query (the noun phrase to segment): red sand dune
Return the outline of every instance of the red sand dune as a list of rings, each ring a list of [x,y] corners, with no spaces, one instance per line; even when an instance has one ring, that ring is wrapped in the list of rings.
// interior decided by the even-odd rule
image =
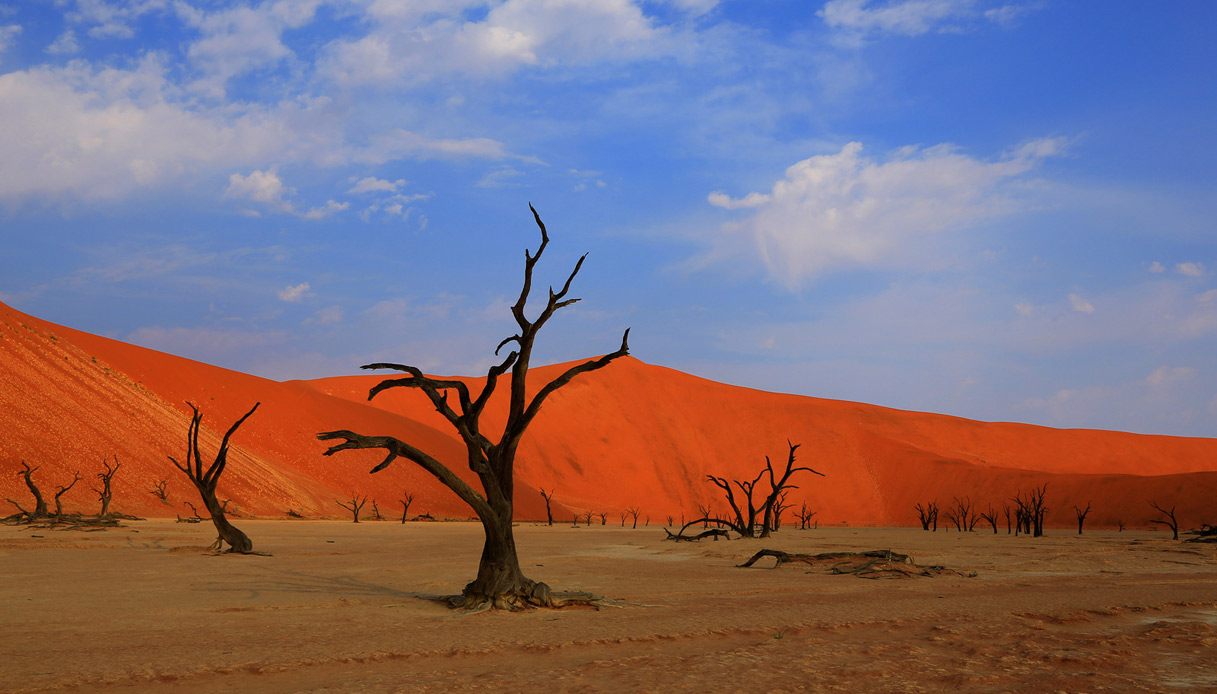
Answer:
[[[1217,520],[1217,440],[992,423],[727,386],[626,357],[595,373],[582,375],[549,399],[523,442],[517,464],[517,517],[544,518],[544,504],[536,488],[556,489],[558,519],[589,510],[609,513],[610,523],[619,523],[622,510],[635,505],[654,523],[695,514],[700,503],[724,509],[718,490],[704,480],[707,474],[752,479],[768,457],[784,462],[787,440],[801,444],[798,460],[828,476],[801,475],[789,499],[816,509],[821,523],[914,524],[914,503],[968,497],[980,507],[998,507],[1020,490],[1047,483],[1050,526],[1074,525],[1073,506],[1093,506],[1086,526],[1140,525],[1157,516],[1146,501],[1176,507],[1184,527]],[[406,488],[417,496],[410,513],[430,512],[438,517],[468,517],[470,510],[428,475],[402,459],[376,475],[366,473],[381,458],[373,452],[348,452],[326,459],[316,432],[341,428],[408,439],[463,473],[461,446],[421,393],[407,389],[388,390],[368,404],[365,394],[383,375],[286,382],[270,381],[49,324],[0,304],[0,495],[26,504],[30,498],[16,472],[22,459],[41,467],[34,476],[48,496],[78,469],[86,479],[63,497],[68,510],[96,511],[95,495],[87,490],[104,457],[117,455],[123,467],[115,479],[115,509],[145,515],[189,514],[183,501],[195,501],[193,489],[165,457],[183,455],[191,400],[204,410],[204,455],[212,453],[226,427],[259,400],[263,406],[233,438],[234,449],[219,491],[245,513],[279,518],[290,508],[309,516],[345,514],[333,501],[364,493],[377,500],[384,515],[400,513],[399,499]],[[538,389],[567,365],[534,368],[529,388]],[[502,425],[503,399],[498,397],[486,413],[486,432]],[[169,478],[170,507],[147,493],[157,480]]]

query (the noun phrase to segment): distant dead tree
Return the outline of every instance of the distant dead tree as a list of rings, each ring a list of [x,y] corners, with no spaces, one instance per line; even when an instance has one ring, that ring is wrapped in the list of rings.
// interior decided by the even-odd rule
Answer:
[[[674,517],[672,515],[668,515],[666,518],[666,526],[669,526],[673,525],[674,521]]]
[[[980,512],[979,517],[987,522],[991,525],[994,534],[998,533],[997,521],[998,517],[997,513],[991,503],[985,512]]]
[[[973,531],[975,525],[979,522],[980,518],[973,510],[970,497],[966,497],[962,500],[955,496],[954,501],[954,506],[944,512],[945,517],[954,524],[958,531]]]
[[[293,510],[295,509],[289,508],[287,512],[288,517],[298,519],[304,518],[304,516],[298,512]]]
[[[187,402],[192,410],[192,419],[188,431],[186,460],[184,464],[169,456],[174,466],[185,474],[198,491],[219,535],[212,548],[219,550],[227,543],[229,553],[252,554],[253,550],[252,540],[227,520],[224,507],[217,498],[216,490],[219,479],[226,468],[230,439],[238,429],[259,407],[261,403],[256,403],[250,410],[233,424],[223,436],[220,447],[212,463],[205,470],[199,448],[199,434],[203,415],[194,404]]]
[[[201,520],[202,516],[198,512],[197,508],[189,501],[184,501],[183,503],[188,506],[189,506],[193,514],[192,519],[196,519]]]
[[[1007,528],[1007,534],[1012,534],[1012,509],[1008,503],[1003,503],[1003,512],[1005,517]]]
[[[1150,523],[1165,525],[1172,530],[1174,540],[1178,540],[1178,522],[1175,514],[1176,506],[1174,506],[1168,511],[1161,507],[1155,502],[1148,502],[1150,506],[1166,516],[1166,520],[1160,519],[1150,519]]]
[[[1034,487],[1027,494],[1025,498],[1021,490],[1013,500],[1017,507],[1016,515],[1017,525],[1022,531],[1035,537],[1043,536],[1043,525],[1047,508],[1044,502],[1046,494],[1046,484],[1038,488]]]
[[[367,496],[360,497],[354,493],[349,504],[336,500],[335,503],[353,513],[353,523],[360,523],[359,515],[362,508],[367,501]]]
[[[547,522],[549,526],[553,526],[553,518],[551,506],[553,498],[556,488],[546,492],[543,488],[538,490],[545,501],[546,506]]]
[[[70,483],[65,486],[59,486],[57,491],[53,497],[56,508],[55,518],[57,522],[62,518],[63,512],[61,497],[81,480],[79,471],[74,472],[74,478]]]
[[[625,521],[628,515],[627,511],[620,511],[620,527],[624,527]]]
[[[1083,525],[1086,517],[1089,513],[1091,509],[1091,504],[1089,501],[1085,510],[1078,508],[1075,504],[1074,508],[1078,524],[1078,533],[1080,536],[1083,532]]]
[[[31,475],[42,466],[36,466],[32,468],[23,460],[21,464],[23,469],[17,472],[17,476],[22,476],[27,486],[34,497],[35,502],[33,511],[27,511],[17,502],[11,499],[5,499],[10,503],[17,507],[29,523],[40,519],[49,517],[48,506],[40,490],[33,480]]]
[[[639,507],[629,507],[626,512],[628,515],[632,517],[632,528],[636,529],[640,511]],[[647,521],[649,525],[649,517]]]
[[[414,499],[414,495],[408,491],[403,491],[403,498],[399,502],[403,507],[403,512],[401,522],[403,525],[407,520],[408,510]]]
[[[703,529],[708,528],[710,520],[713,516],[711,507],[707,504],[702,504],[698,503],[698,515],[706,520],[703,521]]]
[[[796,516],[799,520],[800,524],[800,529],[807,529],[812,519],[816,514],[818,512],[809,509],[805,502],[803,502],[800,509],[796,512]]]
[[[1125,527],[1125,523],[1122,519],[1117,521],[1118,528],[1118,532],[1123,532],[1126,526]]]
[[[915,508],[918,513],[920,523],[924,531],[931,531],[931,525],[936,532],[939,509],[936,501],[929,502],[924,506],[920,503],[915,504]]]
[[[376,500],[372,499],[373,513],[373,519],[377,521],[384,520],[380,513],[378,507]]]
[[[791,505],[786,502],[788,491],[783,491],[779,496],[774,505],[772,529],[775,531],[780,530],[781,524],[781,516],[785,511],[790,509]]]
[[[109,516],[109,508],[112,497],[112,489],[111,487],[112,479],[120,466],[116,455],[113,469],[103,457],[104,472],[95,474],[101,485],[101,489],[92,488],[92,491],[96,493],[101,504],[100,510],[98,514],[100,518],[105,518]]]
[[[597,514],[601,521],[602,526],[606,525],[608,513],[604,512],[601,512]]]
[[[788,481],[795,472],[808,472],[821,476],[825,476],[810,467],[795,467],[796,452],[801,444],[788,443],[789,450],[786,465],[779,474],[769,457],[765,457],[766,465],[753,480],[729,480],[708,474],[706,478],[724,491],[728,505],[733,514],[733,519],[699,517],[695,522],[706,520],[727,527],[745,537],[769,537],[775,525],[774,514],[781,495],[788,490],[799,488]],[[754,499],[755,487],[767,473],[770,486],[769,492],[758,508]],[[732,483],[742,492],[741,501],[746,504],[747,515],[735,498]],[[760,519],[758,536],[758,515]]]
[[[483,489],[480,493],[431,455],[410,444],[389,436],[366,436],[348,431],[330,431],[318,435],[321,440],[345,439],[325,452],[325,456],[352,449],[382,448],[388,455],[372,472],[383,469],[402,456],[431,473],[473,509],[482,524],[485,538],[477,575],[452,602],[453,606],[507,608],[555,604],[549,586],[527,579],[520,567],[513,534],[514,464],[519,443],[548,397],[581,374],[600,369],[628,354],[628,329],[624,332],[620,347],[607,355],[572,366],[555,379],[539,388],[528,389],[527,379],[535,340],[541,329],[557,311],[578,301],[567,296],[586,256],[579,259],[560,290],[551,289],[536,319],[526,317],[526,306],[532,289],[534,268],[550,242],[547,230],[536,210],[530,205],[534,220],[542,235],[536,255],[525,252],[523,285],[516,303],[510,308],[519,330],[502,341],[495,352],[512,343],[517,347],[501,362],[490,367],[476,400],[463,380],[430,378],[415,366],[383,363],[367,365],[363,368],[392,369],[406,373],[407,377],[384,380],[369,391],[369,399],[388,388],[401,387],[422,389],[441,416],[451,424],[465,445],[469,468],[477,474]],[[480,431],[480,418],[503,373],[512,372],[505,420],[501,426],[502,435],[496,443]],[[457,395],[456,409],[448,398],[451,390]]]
[[[153,489],[148,492],[157,497],[164,504],[169,505],[167,487],[168,478],[165,478],[155,484]]]

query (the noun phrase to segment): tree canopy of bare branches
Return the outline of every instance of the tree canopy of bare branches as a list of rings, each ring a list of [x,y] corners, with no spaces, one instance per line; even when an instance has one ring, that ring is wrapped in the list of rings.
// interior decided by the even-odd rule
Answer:
[[[1151,523],[1164,525],[1168,527],[1172,530],[1174,540],[1179,540],[1178,529],[1178,522],[1175,513],[1176,507],[1173,505],[1169,511],[1160,506],[1156,502],[1150,501],[1149,505],[1164,515],[1166,519],[1153,519],[1149,521]]]
[[[480,479],[481,493],[430,454],[409,443],[390,436],[368,436],[345,430],[323,432],[317,438],[327,441],[343,440],[326,451],[327,456],[346,450],[383,448],[388,454],[371,472],[380,471],[402,456],[433,475],[472,508],[484,527],[485,539],[477,575],[452,602],[453,606],[512,608],[556,603],[548,585],[528,579],[520,568],[512,529],[515,456],[521,439],[548,397],[581,374],[600,369],[628,354],[628,328],[624,333],[620,347],[607,355],[572,366],[530,396],[527,381],[536,336],[558,310],[579,301],[567,295],[587,255],[580,258],[562,286],[556,291],[551,287],[539,314],[530,320],[525,311],[533,287],[535,267],[550,243],[545,225],[534,208],[529,206],[541,235],[541,242],[535,255],[525,251],[523,286],[511,311],[519,331],[500,342],[494,354],[514,343],[515,349],[489,369],[480,393],[474,398],[464,381],[429,377],[415,366],[386,363],[367,364],[364,369],[390,369],[406,373],[406,377],[384,380],[369,391],[369,399],[388,389],[399,387],[420,389],[459,435],[465,445],[467,466]],[[481,416],[502,375],[511,372],[506,420],[499,441],[492,441],[481,429]],[[456,393],[456,404],[451,402],[449,393]]]
[[[727,503],[733,515],[733,519],[711,518],[701,518],[694,522],[710,521],[725,526],[745,537],[769,537],[776,526],[778,507],[784,493],[798,487],[790,482],[792,475],[798,472],[808,472],[821,476],[825,475],[809,467],[795,467],[796,452],[800,445],[788,442],[789,451],[785,467],[778,471],[774,466],[770,458],[766,456],[766,465],[753,480],[732,480],[707,474],[707,479],[724,491]],[[766,474],[770,485],[769,492],[758,507],[754,498],[755,487]],[[741,491],[741,499],[737,501],[732,484]],[[740,501],[747,505],[741,509]]]

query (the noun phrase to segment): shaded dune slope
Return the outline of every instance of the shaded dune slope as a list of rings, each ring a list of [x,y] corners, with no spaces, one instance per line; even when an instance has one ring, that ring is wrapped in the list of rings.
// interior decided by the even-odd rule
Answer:
[[[820,523],[883,524],[916,522],[914,503],[967,497],[980,507],[1000,506],[1018,491],[1048,483],[1049,524],[1063,528],[1074,523],[1073,505],[1093,507],[1086,526],[1141,525],[1155,516],[1147,500],[1176,507],[1185,526],[1214,521],[1213,497],[1217,496],[1217,440],[988,423],[853,403],[770,393],[719,384],[627,357],[595,373],[582,375],[550,398],[523,442],[517,465],[517,516],[543,519],[544,505],[537,488],[556,489],[555,516],[564,521],[583,511],[608,512],[610,523],[619,523],[622,510],[637,506],[652,524],[694,515],[701,504],[723,511],[720,491],[705,480],[707,474],[751,480],[769,455],[777,464],[785,460],[787,440],[802,444],[798,461],[828,475],[822,478],[803,475],[789,499],[817,510]],[[86,479],[64,497],[67,510],[96,511],[96,495],[87,490],[104,457],[117,455],[123,467],[115,479],[114,509],[144,515],[190,514],[183,501],[196,502],[188,483],[165,457],[183,455],[191,400],[204,410],[204,456],[211,455],[227,427],[258,400],[262,406],[237,434],[220,492],[244,513],[280,518],[290,508],[309,516],[343,516],[334,501],[365,493],[378,501],[383,515],[399,515],[403,489],[416,495],[410,512],[464,518],[470,511],[429,475],[403,460],[372,476],[366,472],[381,459],[376,452],[350,452],[326,459],[315,432],[342,428],[403,438],[436,455],[469,481],[461,446],[421,392],[402,388],[384,392],[369,404],[366,392],[384,376],[354,376],[278,383],[46,323],[0,305],[0,495],[27,504],[29,496],[16,472],[22,459],[41,467],[35,477],[48,497],[78,469]],[[492,434],[503,426],[506,380],[487,411],[484,430]],[[534,367],[530,389],[535,391],[570,365]],[[163,504],[147,491],[160,479],[169,478],[170,505]],[[482,380],[468,378],[475,392]]]

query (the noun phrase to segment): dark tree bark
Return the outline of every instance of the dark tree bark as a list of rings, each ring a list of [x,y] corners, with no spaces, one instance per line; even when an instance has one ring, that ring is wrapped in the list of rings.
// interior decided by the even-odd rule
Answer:
[[[414,499],[414,495],[407,491],[403,491],[403,498],[399,501],[403,506],[403,512],[401,522],[403,525],[407,520],[408,510]]]
[[[361,497],[353,494],[352,498],[349,504],[336,500],[335,503],[353,513],[353,523],[359,523],[359,513],[367,501],[367,496]]]
[[[217,483],[226,468],[230,439],[240,426],[256,411],[261,403],[256,403],[253,408],[233,424],[224,435],[219,449],[212,463],[205,470],[199,447],[199,433],[203,416],[196,406],[188,402],[193,412],[192,419],[188,432],[186,460],[184,464],[169,456],[174,466],[185,474],[198,491],[219,536],[212,547],[218,551],[227,543],[229,553],[252,554],[253,550],[252,540],[227,520],[224,509],[216,494]]]
[[[515,456],[522,437],[548,397],[579,375],[602,368],[628,353],[628,328],[617,351],[572,367],[529,397],[527,380],[535,339],[556,311],[578,301],[567,296],[586,256],[581,257],[559,291],[550,288],[547,300],[536,319],[529,319],[524,311],[532,290],[534,268],[550,242],[545,225],[530,204],[533,218],[541,233],[541,242],[535,255],[525,252],[523,287],[511,310],[519,331],[501,342],[495,352],[514,342],[516,349],[489,370],[482,390],[475,400],[464,381],[426,377],[418,367],[386,363],[365,365],[370,369],[390,368],[408,374],[403,378],[385,380],[369,391],[369,400],[390,387],[420,388],[460,436],[465,445],[467,467],[477,475],[483,491],[477,491],[431,455],[406,442],[387,436],[367,436],[344,430],[319,433],[319,440],[345,440],[324,452],[328,456],[344,450],[382,448],[388,455],[372,472],[383,469],[402,456],[428,471],[472,508],[482,524],[485,538],[477,575],[452,602],[453,606],[509,608],[556,604],[548,586],[528,579],[520,568],[512,529]],[[480,431],[480,418],[501,376],[511,370],[507,417],[500,439],[496,443]],[[454,390],[458,401],[454,407],[447,395]]]
[[[23,469],[16,474],[23,477],[26,484],[33,495],[35,500],[34,510],[26,513],[31,522],[49,516],[48,507],[46,502],[39,489],[32,479],[32,473],[38,470],[41,466],[36,466],[32,468],[23,460],[21,463]]]
[[[56,508],[55,519],[57,523],[63,514],[61,498],[64,494],[72,488],[81,478],[78,470],[74,474],[74,479],[68,485],[59,487],[53,498]]]
[[[1175,513],[1175,505],[1168,511],[1164,509],[1155,502],[1148,502],[1150,506],[1166,516],[1166,520],[1160,519],[1153,519],[1149,521],[1151,523],[1164,525],[1168,527],[1172,530],[1174,540],[1178,540],[1178,522]]]
[[[789,490],[799,488],[788,481],[795,472],[809,472],[815,475],[824,476],[823,474],[808,467],[795,467],[796,453],[801,444],[794,444],[788,441],[788,459],[780,477],[776,474],[771,460],[766,455],[766,468],[764,472],[768,474],[770,485],[770,492],[762,504],[763,517],[760,538],[769,538],[771,531],[777,529],[778,522],[777,517],[780,513],[779,504],[784,494]]]
[[[553,526],[553,518],[551,506],[554,493],[555,493],[556,489],[551,489],[548,493],[543,489],[539,489],[539,491],[545,501],[546,505],[547,522],[549,526]]]
[[[799,488],[788,481],[795,472],[807,471],[820,476],[824,475],[808,467],[794,467],[795,454],[800,445],[788,442],[789,452],[786,464],[780,475],[775,470],[770,458],[766,456],[766,465],[752,481],[740,480],[729,481],[725,478],[707,475],[707,479],[723,490],[734,520],[709,518],[704,520],[715,521],[727,526],[744,537],[758,537],[758,516],[760,516],[760,524],[759,537],[768,537],[774,528],[774,511],[782,494],[788,490]],[[758,507],[754,499],[754,493],[756,486],[767,473],[770,484],[770,491]],[[732,483],[742,492],[742,500],[746,505],[746,516],[735,496]]]
[[[1074,506],[1074,508],[1078,523],[1078,533],[1079,535],[1083,534],[1083,525],[1086,517],[1089,513],[1091,509],[1091,503],[1089,502],[1084,510]]]
[[[607,519],[608,514],[606,513],[602,512],[597,514],[601,521],[602,526],[606,525]]]
[[[97,494],[101,505],[99,513],[99,518],[105,518],[109,516],[109,508],[112,498],[112,490],[111,485],[113,477],[120,466],[116,455],[113,469],[108,462],[103,459],[103,464],[106,471],[95,475],[101,483],[101,489],[91,489]]]
[[[627,514],[632,517],[632,529],[636,529],[640,510],[638,507],[631,507],[627,509]],[[649,517],[648,522],[649,524]]]
[[[374,500],[372,500],[373,512],[373,519],[377,521],[383,520],[378,508],[377,502]]]
[[[815,516],[817,512],[809,509],[804,501],[799,511],[795,512],[800,522],[800,529],[807,529],[811,523],[811,519]]]
[[[1021,490],[1012,501],[1017,505],[1016,516],[1016,527],[1026,534],[1030,534],[1034,537],[1043,536],[1043,526],[1047,508],[1045,504],[1046,484],[1040,487],[1031,489],[1025,499]]]

